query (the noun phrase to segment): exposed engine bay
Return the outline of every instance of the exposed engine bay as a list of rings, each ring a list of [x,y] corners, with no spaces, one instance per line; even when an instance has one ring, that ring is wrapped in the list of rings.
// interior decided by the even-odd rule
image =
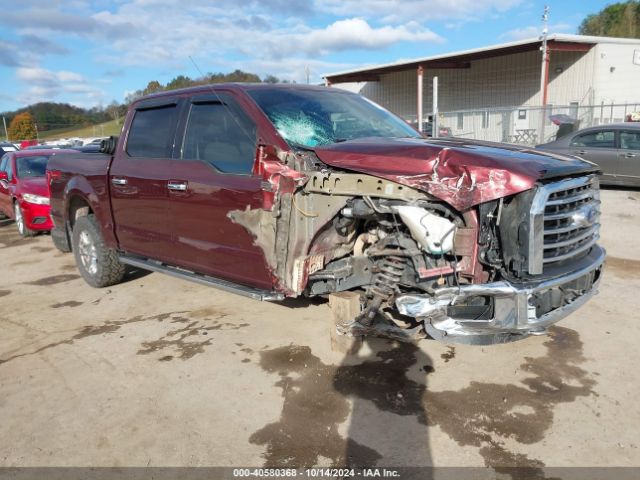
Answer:
[[[340,333],[356,336],[375,335],[404,340],[414,340],[427,337],[474,343],[496,343],[541,333],[558,312],[592,290],[599,277],[599,264],[590,262],[571,285],[561,285],[564,275],[574,267],[575,262],[557,262],[535,277],[528,274],[531,226],[530,217],[536,189],[479,204],[461,211],[424,191],[386,179],[327,167],[311,152],[283,154],[282,162],[269,162],[270,151],[261,150],[260,170],[265,180],[265,203],[272,206],[271,211],[253,210],[231,212],[229,216],[253,233],[256,245],[262,248],[276,280],[287,296],[321,296],[349,290],[361,292],[361,313],[349,323],[337,326]],[[582,193],[574,195],[570,189],[563,194],[582,199],[591,197]],[[560,248],[573,242],[569,236],[561,238]],[[553,282],[533,292],[544,280]],[[590,252],[584,247],[579,253],[585,258]],[[582,208],[582,200],[568,206]]]

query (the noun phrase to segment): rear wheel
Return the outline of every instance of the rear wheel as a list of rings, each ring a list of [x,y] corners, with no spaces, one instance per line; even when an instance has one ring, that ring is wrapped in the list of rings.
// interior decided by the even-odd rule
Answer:
[[[82,276],[89,285],[98,288],[104,287],[119,283],[125,275],[125,266],[119,261],[116,250],[105,246],[96,217],[92,214],[77,219],[73,228],[72,243],[77,266]]]
[[[22,211],[22,210],[17,201],[14,204],[14,209],[15,223],[17,228],[20,235],[24,237],[30,237],[34,236],[36,232],[33,230],[29,229],[26,225]]]
[[[51,230],[51,238],[54,245],[59,251],[63,253],[67,253],[71,252],[71,245],[69,241],[67,236],[66,231],[59,232],[59,230],[55,228]]]

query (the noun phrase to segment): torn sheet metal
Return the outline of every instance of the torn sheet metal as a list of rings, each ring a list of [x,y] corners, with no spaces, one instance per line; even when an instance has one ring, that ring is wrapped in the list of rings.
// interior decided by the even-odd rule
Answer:
[[[293,193],[297,187],[304,185],[308,179],[307,175],[301,172],[297,171],[282,163],[274,148],[261,146],[258,149],[258,159],[255,165],[253,173],[258,176],[262,177],[263,203],[263,208],[267,210],[272,210],[274,205],[277,201],[278,195],[284,193]]]
[[[331,166],[369,174],[422,190],[448,203],[456,209],[463,211],[475,205],[531,189],[539,179],[564,176],[577,172],[584,173],[584,161],[570,157],[550,156],[545,153],[501,144],[469,143],[460,139],[433,141],[422,139],[368,138],[318,147],[314,150],[322,161]]]

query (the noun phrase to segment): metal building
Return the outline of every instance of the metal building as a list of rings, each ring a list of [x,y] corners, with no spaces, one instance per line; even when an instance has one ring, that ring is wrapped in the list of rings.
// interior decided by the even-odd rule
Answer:
[[[548,117],[561,112],[576,119],[581,127],[602,123],[623,121],[628,114],[640,108],[640,39],[632,39],[553,34],[547,37],[548,61],[543,61],[542,40],[537,38],[389,64],[367,67],[324,75],[327,84],[355,91],[377,102],[411,122],[417,122],[421,105],[425,119],[432,113],[432,77],[439,78],[438,101],[439,123],[451,129],[454,135],[498,141],[536,143],[554,139],[557,128]],[[418,90],[418,84],[422,84],[422,96]]]

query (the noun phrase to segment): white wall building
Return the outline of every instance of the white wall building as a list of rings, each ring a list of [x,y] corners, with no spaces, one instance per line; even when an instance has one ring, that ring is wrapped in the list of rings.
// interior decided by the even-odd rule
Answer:
[[[521,130],[535,130],[529,142],[551,139],[556,133],[548,118],[550,114],[565,113],[581,121],[580,127],[594,124],[622,121],[628,113],[640,109],[640,39],[631,39],[555,34],[548,36],[549,66],[543,66],[540,39],[531,39],[389,64],[367,67],[325,75],[328,84],[358,92],[410,121],[416,121],[419,114],[418,92],[419,76],[422,71],[422,108],[425,120],[432,111],[432,77],[437,76],[439,80],[438,100],[441,124],[450,127],[455,135],[499,141],[512,141]],[[543,110],[543,94],[545,87],[547,92]],[[542,131],[542,116],[546,120]]]

